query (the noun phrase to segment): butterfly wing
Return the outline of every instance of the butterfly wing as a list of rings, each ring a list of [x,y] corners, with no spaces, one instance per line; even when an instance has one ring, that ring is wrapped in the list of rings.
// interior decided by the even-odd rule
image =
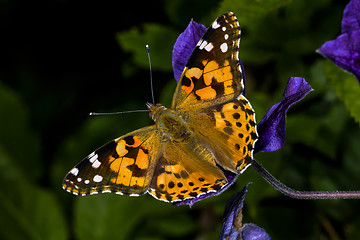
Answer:
[[[243,96],[244,86],[244,81],[242,69],[239,59],[240,26],[236,18],[233,13],[225,13],[213,22],[195,48],[187,63],[177,86],[173,100],[172,107],[180,113],[187,121],[189,125],[210,149],[216,157],[216,163],[224,169],[237,173],[244,171],[251,163],[254,145],[258,137],[256,130],[255,117],[254,111],[247,99]]]
[[[228,182],[222,171],[217,166],[213,154],[201,141],[195,134],[192,134],[187,141],[179,142],[169,140],[163,143],[163,149],[156,168],[154,174],[153,180],[150,186],[149,193],[159,200],[174,202],[198,197],[203,194],[210,192],[215,192],[226,186]]]
[[[196,112],[193,112],[187,116],[189,122],[192,127],[197,126],[197,130],[196,133],[203,138],[216,157],[216,161],[218,165],[227,170],[238,174],[243,172],[251,163],[253,156],[253,150],[258,137],[255,120],[255,114],[250,104],[246,98],[241,95],[238,98],[231,101],[206,108],[204,108]]]
[[[76,195],[85,195],[109,192],[127,195],[137,195],[144,194],[148,189],[151,182],[155,167],[158,159],[156,147],[160,145],[158,136],[154,126],[145,127],[127,134],[110,142],[92,153],[71,170],[66,176],[63,182],[63,189]]]
[[[209,150],[199,143],[199,139],[194,136],[191,137],[192,140],[185,143],[179,142],[172,142],[156,130],[155,126],[150,126],[132,132],[110,142],[92,153],[78,164],[68,173],[63,182],[63,188],[67,191],[74,194],[83,196],[88,195],[109,192],[124,195],[137,196],[148,192],[157,199],[168,202],[173,202],[196,197],[207,192],[215,191],[223,187],[228,183],[221,170],[217,168],[213,156]]]
[[[238,22],[234,14],[230,12],[222,15],[217,19],[212,24],[198,43],[190,57],[179,80],[172,102],[172,108],[178,110],[189,110],[202,108],[204,106],[215,105],[238,97],[244,91],[244,83],[242,70],[239,59],[240,27]]]

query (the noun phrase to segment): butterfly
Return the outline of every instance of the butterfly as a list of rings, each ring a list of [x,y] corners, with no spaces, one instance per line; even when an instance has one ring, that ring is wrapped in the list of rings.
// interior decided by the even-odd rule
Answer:
[[[258,137],[255,120],[255,113],[249,102],[244,96],[244,74],[239,60],[240,26],[234,14],[230,12],[222,15],[212,23],[194,49],[183,71],[176,88],[170,109],[158,104],[147,103],[150,115],[156,124],[133,131],[110,142],[96,150],[84,159],[69,172],[64,179],[62,187],[69,192],[80,196],[102,193],[112,193],[131,196],[137,196],[148,193],[157,199],[167,202],[176,202],[196,198],[204,194],[219,191],[230,184],[224,173],[228,171],[237,175],[243,172],[252,163],[254,145]]]

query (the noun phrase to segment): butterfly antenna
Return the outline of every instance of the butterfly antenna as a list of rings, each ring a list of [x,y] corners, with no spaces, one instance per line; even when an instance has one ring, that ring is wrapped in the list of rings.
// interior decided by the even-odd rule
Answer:
[[[153,87],[152,72],[151,62],[150,55],[149,45],[146,45],[146,49],[149,63],[150,76],[151,92],[152,96],[152,100],[153,104],[155,104],[154,95]]]
[[[148,112],[149,110],[147,109],[145,110],[132,110],[128,111],[112,112],[107,113],[101,112],[90,112],[89,115],[92,116],[112,115],[115,115],[127,113],[144,112]],[[154,95],[153,87],[152,72],[151,62],[150,55],[149,45],[146,45],[146,49],[149,63],[150,77],[150,79],[152,99],[153,104],[155,104]]]
[[[112,112],[105,112],[107,113],[101,112],[103,113],[97,112],[90,112],[89,115],[91,116],[95,116],[110,115],[115,115],[129,113],[147,112],[150,110],[146,109],[143,109],[145,110],[132,110],[128,111]]]

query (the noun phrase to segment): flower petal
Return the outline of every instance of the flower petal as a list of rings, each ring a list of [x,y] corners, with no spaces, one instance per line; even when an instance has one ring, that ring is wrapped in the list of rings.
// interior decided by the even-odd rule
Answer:
[[[235,240],[239,239],[248,240],[269,240],[270,238],[268,234],[267,234],[265,230],[251,223],[242,225],[242,213],[243,203],[245,198],[245,194],[249,191],[247,189],[250,183],[239,192],[232,196],[226,205],[224,215],[223,224],[221,232],[219,239],[222,240]]]
[[[242,230],[242,234],[241,239],[246,240],[269,240],[271,239],[264,229],[252,223],[246,223],[248,224],[244,224]]]
[[[351,0],[345,8],[343,13],[342,26],[342,34],[334,40],[326,42],[316,51],[327,58],[335,64],[341,68],[355,75],[355,76],[360,84],[360,0]]]
[[[250,184],[247,184],[241,191],[233,195],[229,200],[226,205],[224,213],[223,224],[220,236],[219,240],[220,239],[226,239],[226,236],[230,236],[234,230],[235,231],[240,230],[242,224],[241,219],[242,217],[242,213],[241,209],[243,206],[243,202],[245,198],[245,196],[248,191],[247,189]],[[239,225],[239,229],[235,229],[234,225],[234,221],[239,218],[240,222]]]
[[[258,129],[259,138],[256,143],[254,153],[262,151],[274,151],[280,149],[284,144],[285,137],[285,133],[286,113],[290,106],[305,97],[309,92],[313,90],[310,85],[306,82],[304,78],[298,77],[291,77],[288,82],[288,83],[284,92],[282,101],[272,106],[258,125],[257,131]]]
[[[341,68],[355,75],[360,84],[360,29],[348,33],[344,33],[339,36],[334,40],[325,43],[316,51],[328,59]]]
[[[347,33],[356,30],[360,30],[360,1],[358,0],[351,0],[344,10],[342,22],[342,33]]]
[[[194,49],[196,45],[201,38],[203,36],[207,29],[206,27],[191,20],[189,24],[183,33],[181,33],[177,39],[173,49],[172,56],[172,62],[175,80],[178,81],[182,73],[187,61]]]

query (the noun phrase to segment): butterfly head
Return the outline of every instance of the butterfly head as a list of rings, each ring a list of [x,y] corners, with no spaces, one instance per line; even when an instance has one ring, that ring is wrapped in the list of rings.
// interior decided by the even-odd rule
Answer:
[[[153,119],[155,122],[157,118],[159,113],[167,108],[161,104],[146,103],[146,105],[150,112],[149,114],[151,119]]]

